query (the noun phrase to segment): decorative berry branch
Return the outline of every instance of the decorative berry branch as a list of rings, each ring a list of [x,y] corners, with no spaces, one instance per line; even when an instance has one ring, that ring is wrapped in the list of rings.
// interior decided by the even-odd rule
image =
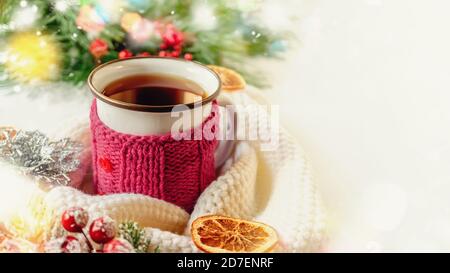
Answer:
[[[119,225],[119,232],[116,227],[116,224],[110,217],[106,216],[100,217],[92,221],[89,227],[88,234],[84,231],[89,221],[89,215],[85,209],[77,207],[73,207],[63,212],[61,219],[61,225],[69,234],[60,238],[55,238],[47,242],[44,247],[45,252],[72,253],[80,253],[84,252],[95,253],[124,253],[147,252],[149,242],[145,240],[143,230],[138,227],[137,223],[129,222]],[[94,248],[92,241],[100,246],[100,248]]]

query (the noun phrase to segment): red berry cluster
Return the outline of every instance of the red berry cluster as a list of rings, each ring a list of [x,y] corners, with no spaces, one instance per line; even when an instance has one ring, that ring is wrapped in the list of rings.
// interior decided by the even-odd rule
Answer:
[[[177,58],[181,56],[183,51],[183,46],[185,41],[185,37],[183,32],[179,30],[172,24],[168,24],[164,25],[158,22],[154,24],[156,24],[161,41],[159,48],[160,49],[157,55],[160,57],[172,57]],[[127,49],[123,49],[125,50],[120,51],[118,55],[119,59],[124,59],[132,57],[133,53]],[[193,60],[193,55],[189,53],[185,53],[183,56],[184,59],[189,60]],[[135,56],[142,57],[151,56],[151,54],[147,52],[141,52]]]
[[[172,24],[167,24],[161,29],[160,34],[162,41],[159,47],[160,47],[159,56],[162,57],[173,57],[177,58],[181,56],[183,47],[185,40],[184,33],[179,30]],[[186,53],[183,57],[187,60],[192,60],[193,58],[192,54]]]
[[[161,38],[161,42],[157,56],[162,57],[172,57],[177,58],[182,56],[186,60],[193,60],[193,55],[190,53],[186,53],[182,55],[183,51],[183,46],[185,42],[185,34],[181,31],[176,28],[173,24],[163,24],[156,22],[155,24],[157,28],[159,35]],[[109,51],[107,43],[103,39],[97,38],[91,42],[89,49],[90,53],[97,59],[98,59],[106,55]],[[124,49],[118,52],[118,59],[124,59],[129,58],[134,56],[131,51],[127,49]],[[136,54],[136,56],[141,57],[152,56],[149,52],[143,52]]]
[[[128,58],[133,57],[133,53],[129,50],[127,49],[121,50],[118,54],[119,59],[124,59]],[[148,52],[145,51],[137,54],[135,55],[138,57],[145,57],[150,56],[152,55]]]
[[[63,212],[61,219],[61,224],[66,231],[73,233],[80,233],[84,236],[85,242],[88,246],[90,252],[102,252],[106,253],[129,252],[135,251],[128,241],[121,239],[114,239],[116,235],[116,227],[114,221],[108,217],[101,217],[93,220],[89,227],[89,238],[93,241],[103,247],[99,250],[95,250],[84,230],[89,220],[89,215],[83,208],[74,207]],[[80,239],[72,235],[68,235],[61,242],[59,246],[60,250],[65,253],[77,252],[80,248],[81,243]]]
[[[120,59],[124,59],[128,58],[133,57],[133,53],[130,51],[126,49],[123,50],[118,53],[119,60]],[[150,56],[152,55],[148,52],[144,52],[146,51],[139,53],[135,56],[140,57],[145,57]]]
[[[182,49],[184,42],[184,36],[183,32],[179,31],[173,24],[168,24],[161,28],[160,33],[161,39],[162,41],[159,47],[160,48],[159,57],[178,57],[181,55]]]
[[[190,53],[186,53],[182,56],[183,50],[183,46],[185,42],[185,34],[181,31],[176,28],[173,24],[163,24],[156,22],[157,27],[159,35],[161,38],[161,43],[159,46],[159,51],[157,55],[160,57],[172,57],[177,58],[183,56],[182,57],[187,60],[193,60],[193,55]],[[109,53],[108,44],[102,39],[98,38],[91,42],[89,49],[90,53],[97,59],[98,59]],[[127,49],[122,49],[118,54],[118,59],[124,59],[128,58],[133,57],[133,53]],[[150,52],[142,52],[135,55],[141,57],[151,56]]]

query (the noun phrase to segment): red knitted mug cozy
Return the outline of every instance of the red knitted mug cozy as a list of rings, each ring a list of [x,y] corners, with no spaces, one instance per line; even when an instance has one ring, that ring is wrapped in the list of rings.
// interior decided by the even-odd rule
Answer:
[[[160,136],[153,135],[145,136],[138,136],[120,133],[109,128],[98,118],[96,103],[94,99],[91,109],[90,117],[91,121],[93,163],[94,179],[94,187],[97,194],[134,193],[146,195],[169,202],[184,208],[187,212],[191,212],[199,196],[204,190],[215,178],[215,167],[214,154],[217,144],[217,140],[214,136],[212,140],[194,140],[194,136],[203,133],[205,126],[210,126],[212,133],[217,132],[219,119],[217,103],[213,103],[212,114],[199,126],[181,134],[190,134],[192,140],[174,140],[170,133]]]

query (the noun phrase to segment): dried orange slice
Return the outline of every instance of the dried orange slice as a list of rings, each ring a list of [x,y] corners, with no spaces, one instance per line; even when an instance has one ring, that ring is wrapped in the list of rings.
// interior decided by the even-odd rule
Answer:
[[[214,215],[210,216],[205,216],[198,218],[192,223],[191,232],[193,241],[198,248],[205,252],[212,253],[257,253],[268,252],[276,246],[278,239],[276,231],[270,226],[260,223],[227,217],[221,216]]]
[[[227,91],[235,91],[244,89],[246,85],[246,83],[244,79],[240,74],[235,71],[231,69],[219,66],[212,65],[208,65],[209,68],[216,72],[219,76],[222,82],[222,90]]]

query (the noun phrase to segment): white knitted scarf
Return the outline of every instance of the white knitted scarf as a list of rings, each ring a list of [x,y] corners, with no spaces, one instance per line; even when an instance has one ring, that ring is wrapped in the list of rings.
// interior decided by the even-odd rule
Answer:
[[[120,194],[105,196],[92,196],[70,187],[57,187],[42,195],[39,215],[42,225],[38,237],[47,238],[57,235],[60,216],[65,209],[76,206],[86,208],[93,219],[98,216],[107,215],[119,222],[136,221],[140,226],[144,227],[151,246],[159,248],[161,252],[198,252],[190,237],[190,223],[199,216],[215,214],[253,220],[267,224],[275,228],[280,238],[278,252],[302,252],[321,251],[326,238],[324,213],[320,196],[312,178],[309,164],[300,145],[284,129],[280,128],[278,149],[265,152],[258,141],[239,141],[233,154],[224,165],[221,175],[202,193],[191,215],[175,205],[146,196],[134,194]],[[226,94],[235,105],[247,105],[263,103],[257,91],[249,88],[244,92]],[[76,124],[76,131],[71,131],[70,136],[83,141],[89,146],[89,127],[85,120],[83,125]],[[80,184],[84,173],[90,164],[90,149],[85,150],[82,168],[73,177],[74,186]]]

